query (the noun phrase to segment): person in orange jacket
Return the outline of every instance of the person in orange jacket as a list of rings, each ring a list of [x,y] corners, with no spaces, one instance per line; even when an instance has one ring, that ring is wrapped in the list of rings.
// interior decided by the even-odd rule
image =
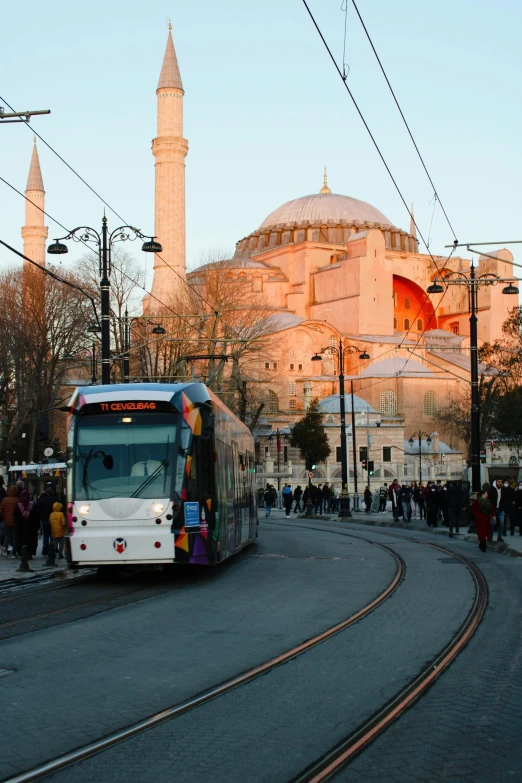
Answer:
[[[54,546],[58,548],[59,554],[59,559],[64,559],[64,539],[66,531],[66,520],[62,510],[63,508],[62,504],[56,501],[53,505],[53,510],[49,517],[52,539]]]

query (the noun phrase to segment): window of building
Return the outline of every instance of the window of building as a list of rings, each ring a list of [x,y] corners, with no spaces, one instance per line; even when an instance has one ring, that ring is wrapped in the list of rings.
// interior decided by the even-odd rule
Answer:
[[[410,309],[410,302],[409,298],[405,298],[405,309]]]
[[[289,384],[289,395],[296,395],[296,382],[294,381],[290,381]]]
[[[396,396],[394,391],[390,390],[386,390],[381,393],[380,398],[380,413],[383,415],[396,415],[397,408],[396,401]]]
[[[450,324],[450,329],[453,334],[458,335],[460,334],[460,326],[458,322],[455,322]]]
[[[393,299],[394,307],[397,307],[398,300],[397,298],[397,294],[394,290],[393,295]]]
[[[417,322],[417,330],[419,331],[423,331],[423,321],[422,319],[418,319]]]
[[[269,369],[276,370],[278,369],[278,363],[276,362],[265,362],[264,365],[267,370]]]
[[[277,396],[273,391],[269,390],[268,393],[268,413],[278,413],[278,400]]]
[[[330,423],[334,423],[334,419],[333,415],[329,414],[327,417],[327,422]]]
[[[264,449],[265,454],[265,458],[268,457],[269,457],[270,451],[268,446],[265,446]]]
[[[290,363],[289,366],[289,370],[293,371],[295,366],[294,363]]]
[[[331,348],[335,348],[337,345],[337,340],[334,336],[330,336],[328,340],[328,346]]]
[[[368,460],[368,447],[366,446],[361,446],[363,447],[359,447],[359,461],[361,462],[365,460]]]
[[[295,397],[291,397],[289,400],[289,409],[296,409],[297,405]]]
[[[384,446],[386,447],[383,447],[383,456],[382,458],[383,462],[391,462],[392,460],[392,447],[388,446]]]
[[[427,391],[424,395],[424,413],[427,415],[433,415],[436,413],[437,409],[436,394],[432,391]]]
[[[288,446],[284,446],[283,451],[283,459],[284,463],[287,463],[288,461]]]
[[[269,369],[270,368],[270,364],[269,362],[265,362],[265,369]]]
[[[394,317],[393,321],[394,329],[398,329],[398,321],[397,317]]]
[[[336,461],[337,463],[341,463],[342,461],[342,450],[340,446],[337,446],[336,449]]]
[[[298,371],[302,371],[303,369],[303,364],[299,363],[301,364],[298,364]]]
[[[404,320],[404,330],[406,331],[410,329],[410,319],[406,318]]]

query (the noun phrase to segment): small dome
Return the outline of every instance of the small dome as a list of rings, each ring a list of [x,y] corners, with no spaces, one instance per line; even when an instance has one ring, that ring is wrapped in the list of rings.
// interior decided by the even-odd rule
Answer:
[[[357,221],[365,223],[374,223],[384,226],[393,226],[388,218],[376,208],[366,202],[346,196],[330,193],[317,193],[289,201],[272,212],[263,222],[259,228],[263,229],[284,224],[296,225],[303,222],[312,223],[333,221],[338,222],[342,221],[351,224]]]
[[[321,412],[327,413],[340,414],[340,395],[333,395],[320,400],[319,405]],[[354,406],[354,412],[358,413],[368,411],[372,414],[376,412],[372,406],[363,399],[354,394],[353,396]],[[351,410],[351,395],[345,394],[345,410],[350,413]]]

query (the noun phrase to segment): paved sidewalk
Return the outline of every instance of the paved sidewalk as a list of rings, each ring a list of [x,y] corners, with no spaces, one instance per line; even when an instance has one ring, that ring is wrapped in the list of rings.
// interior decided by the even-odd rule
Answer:
[[[22,572],[18,571],[21,561],[20,559],[5,558],[0,556],[0,588],[3,588],[20,584],[27,582],[37,582],[55,578],[62,578],[67,575],[66,568],[66,561],[56,558],[54,567],[46,566],[46,556],[41,555],[41,543],[39,540],[39,549],[38,554],[29,561],[29,566],[31,570],[28,572]]]
[[[427,522],[412,518],[410,522],[404,522],[401,517],[398,522],[394,521],[392,516],[389,512],[377,513],[354,512],[352,517],[346,521],[350,522],[374,526],[397,527],[424,532],[440,536],[449,536],[449,528],[440,524],[437,528],[428,527]],[[522,557],[522,537],[519,533],[517,527],[513,536],[508,533],[504,535],[504,542],[496,543],[496,533],[492,534],[495,540],[487,543],[488,549],[513,556]],[[468,529],[465,525],[460,530],[459,536],[455,532],[453,538],[478,544],[476,533],[468,533]],[[332,521],[340,518],[335,514],[326,514],[308,517],[291,513],[291,519],[304,518],[328,520]],[[285,519],[284,511],[274,508],[270,518]],[[261,521],[265,518],[263,510],[259,508],[259,517]]]

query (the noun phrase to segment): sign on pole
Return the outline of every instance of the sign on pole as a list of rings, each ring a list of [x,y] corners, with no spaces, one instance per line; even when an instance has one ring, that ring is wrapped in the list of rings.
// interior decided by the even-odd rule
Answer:
[[[313,471],[309,471],[308,474],[308,478],[310,479],[314,478],[314,473]]]

